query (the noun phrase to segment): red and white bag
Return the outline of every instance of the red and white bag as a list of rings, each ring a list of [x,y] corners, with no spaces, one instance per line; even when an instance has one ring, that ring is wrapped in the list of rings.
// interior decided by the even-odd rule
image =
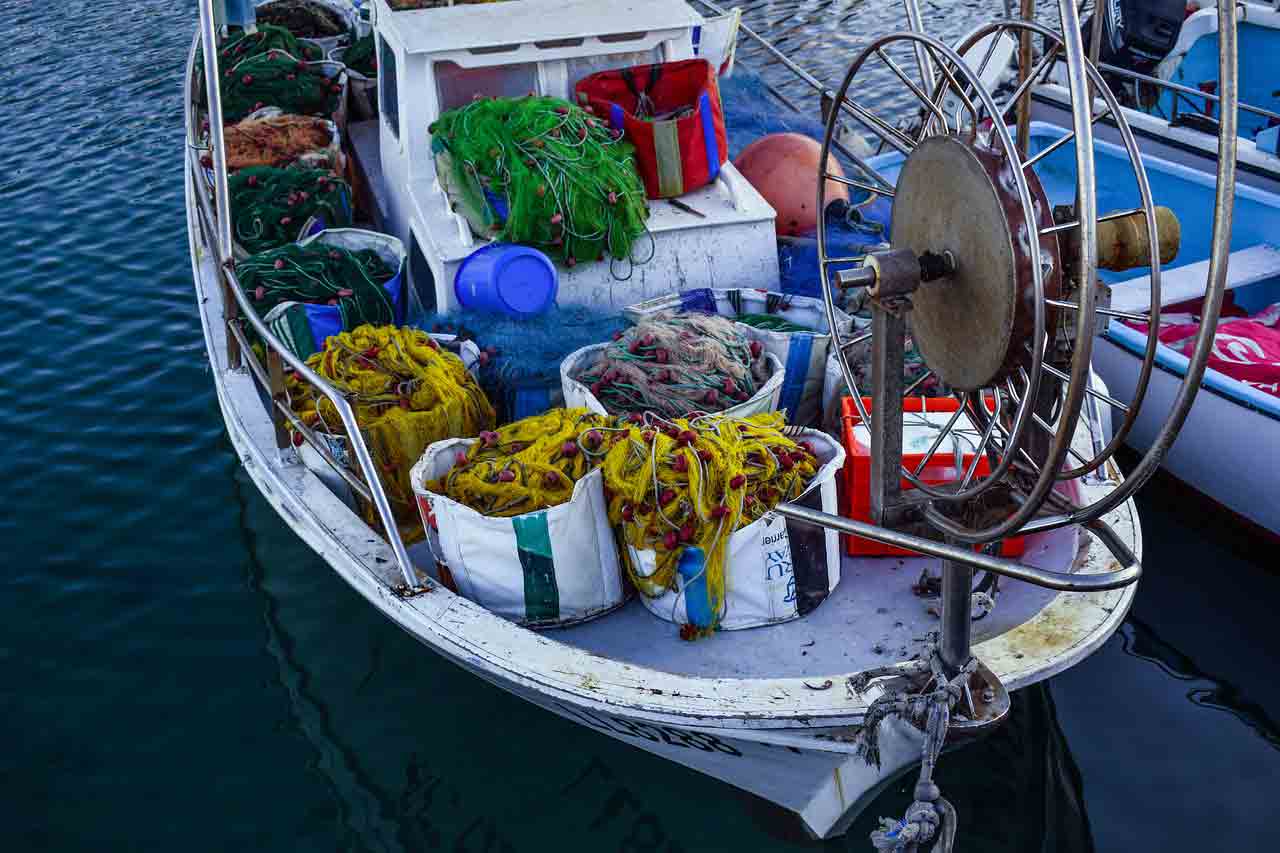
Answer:
[[[727,136],[715,68],[703,58],[599,72],[583,79],[574,87],[579,104],[607,120],[615,132],[620,132],[635,146],[638,169],[650,199],[683,195],[715,181],[728,155]]]

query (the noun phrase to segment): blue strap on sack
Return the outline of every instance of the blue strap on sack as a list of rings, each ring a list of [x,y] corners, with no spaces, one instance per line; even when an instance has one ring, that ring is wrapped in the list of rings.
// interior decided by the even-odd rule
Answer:
[[[709,182],[714,182],[718,176],[721,166],[714,124],[714,116],[708,92],[703,91],[699,99],[699,109],[709,172]]]
[[[790,335],[786,363],[784,369],[784,379],[780,393],[778,408],[787,412],[790,418],[794,418],[799,408],[809,370],[814,334],[805,332],[795,332]]]

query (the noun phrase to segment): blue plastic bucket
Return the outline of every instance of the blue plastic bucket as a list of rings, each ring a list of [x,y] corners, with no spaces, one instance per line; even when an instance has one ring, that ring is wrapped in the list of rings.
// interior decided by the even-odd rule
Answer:
[[[545,254],[534,248],[506,243],[492,243],[475,251],[464,260],[456,273],[454,287],[456,298],[463,307],[474,310],[503,313],[513,317],[525,317],[542,313],[552,305],[558,292],[558,271]]]

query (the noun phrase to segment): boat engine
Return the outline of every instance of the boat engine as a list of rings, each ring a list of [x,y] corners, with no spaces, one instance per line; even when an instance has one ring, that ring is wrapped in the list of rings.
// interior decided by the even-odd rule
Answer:
[[[1102,10],[1102,38],[1099,58],[1101,62],[1148,74],[1175,47],[1186,12],[1185,0],[1105,0]],[[1096,16],[1091,15],[1084,23],[1085,45],[1090,43],[1091,30]]]

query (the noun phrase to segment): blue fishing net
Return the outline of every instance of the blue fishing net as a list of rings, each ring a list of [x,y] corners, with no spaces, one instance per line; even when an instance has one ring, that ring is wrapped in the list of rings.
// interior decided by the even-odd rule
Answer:
[[[543,314],[523,319],[462,309],[449,314],[427,314],[414,324],[427,331],[456,334],[476,343],[485,354],[479,375],[480,382],[503,423],[544,412],[551,407],[560,389],[560,363],[572,352],[587,345],[606,342],[628,325],[618,312],[575,307],[554,307]]]

